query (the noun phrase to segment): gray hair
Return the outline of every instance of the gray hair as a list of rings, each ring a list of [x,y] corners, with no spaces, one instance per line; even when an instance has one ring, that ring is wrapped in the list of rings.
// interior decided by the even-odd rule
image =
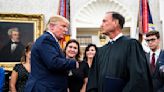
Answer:
[[[62,21],[68,24],[70,24],[70,23],[65,17],[58,15],[57,15],[50,17],[50,18],[46,26],[46,29],[48,29],[49,24],[52,23],[56,23],[60,21]]]
[[[12,33],[13,32],[19,32],[19,29],[15,27],[14,28],[10,28],[8,31],[8,32],[9,37]]]

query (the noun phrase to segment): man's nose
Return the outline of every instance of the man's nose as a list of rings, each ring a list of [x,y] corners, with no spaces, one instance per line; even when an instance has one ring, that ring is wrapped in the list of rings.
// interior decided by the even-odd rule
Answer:
[[[67,32],[69,29],[70,28],[67,28],[63,29]]]

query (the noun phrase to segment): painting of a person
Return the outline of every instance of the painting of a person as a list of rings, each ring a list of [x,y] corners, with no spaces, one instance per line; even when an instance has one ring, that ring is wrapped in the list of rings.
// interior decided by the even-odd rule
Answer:
[[[22,54],[24,50],[24,46],[20,41],[20,33],[18,28],[14,27],[15,28],[10,28],[8,31],[8,35],[10,39],[8,43],[1,48],[0,53],[0,61],[3,62],[19,62],[21,58]]]

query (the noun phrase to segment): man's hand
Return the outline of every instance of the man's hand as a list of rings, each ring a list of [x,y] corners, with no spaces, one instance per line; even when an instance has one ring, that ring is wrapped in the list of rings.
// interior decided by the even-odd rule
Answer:
[[[76,68],[79,68],[79,62],[77,60],[76,64]]]

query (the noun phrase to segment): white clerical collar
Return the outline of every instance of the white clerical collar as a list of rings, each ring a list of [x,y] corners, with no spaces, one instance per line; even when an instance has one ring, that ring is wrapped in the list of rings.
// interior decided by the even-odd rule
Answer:
[[[58,43],[58,39],[56,37],[51,31],[47,30],[47,32],[51,34],[55,39]]]
[[[121,37],[122,36],[124,35],[121,33],[119,33],[115,38],[111,39],[109,39],[110,42],[115,41]]]

